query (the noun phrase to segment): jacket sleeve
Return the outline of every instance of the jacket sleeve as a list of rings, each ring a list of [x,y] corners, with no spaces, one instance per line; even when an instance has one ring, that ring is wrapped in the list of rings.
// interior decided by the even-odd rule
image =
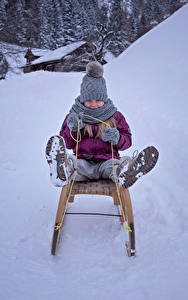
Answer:
[[[75,147],[76,143],[72,137],[71,136],[72,133],[72,136],[76,139],[77,137],[77,132],[71,132],[71,135],[70,132],[70,130],[68,126],[67,125],[67,119],[69,115],[70,114],[68,114],[65,119],[62,125],[60,132],[60,137],[61,135],[64,139],[67,149],[73,149]]]
[[[124,117],[120,112],[116,112],[114,116],[114,117],[116,120],[117,129],[119,130],[120,138],[118,144],[114,146],[119,150],[122,151],[131,147],[132,143],[132,135],[130,129],[130,128]]]

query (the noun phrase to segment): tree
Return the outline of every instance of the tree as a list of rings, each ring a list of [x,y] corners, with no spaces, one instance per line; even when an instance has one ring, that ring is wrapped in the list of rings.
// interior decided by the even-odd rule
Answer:
[[[29,47],[37,47],[54,49],[76,41],[84,40],[95,41],[96,25],[99,22],[108,32],[112,31],[115,33],[109,38],[108,48],[116,55],[120,54],[127,46],[131,42],[135,41],[141,35],[152,28],[171,14],[177,9],[188,2],[188,0],[99,0],[31,0],[0,0],[0,40],[7,42]],[[104,39],[102,32],[99,38]]]
[[[7,16],[6,15],[6,8],[7,0],[1,0],[0,3],[0,31],[3,29],[6,21]]]
[[[0,80],[3,79],[5,79],[6,75],[8,71],[9,66],[7,61],[4,55],[2,55],[4,54],[0,52]]]
[[[63,34],[65,42],[65,44],[69,44],[76,41],[75,36],[75,31],[74,16],[74,12],[71,0],[68,0],[64,2],[63,7]]]
[[[110,40],[113,34],[113,31],[109,31],[107,27],[103,24],[99,23],[97,23],[95,30],[95,39],[93,42],[94,48],[95,46],[94,52],[93,54],[96,60],[102,62],[104,59],[105,54],[106,54],[109,43]]]

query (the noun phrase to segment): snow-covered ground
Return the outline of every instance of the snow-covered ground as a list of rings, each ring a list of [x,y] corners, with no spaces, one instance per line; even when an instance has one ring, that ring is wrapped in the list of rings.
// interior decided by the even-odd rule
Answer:
[[[0,180],[1,184],[0,205],[0,300],[49,300],[53,299],[82,300],[122,300],[126,299],[141,300],[187,300],[188,256],[188,208],[187,163],[188,133],[187,129],[188,93],[187,79],[188,43],[187,31],[188,23],[188,4],[172,16],[136,42],[123,54],[105,67],[105,77],[107,81],[109,95],[118,107],[125,115],[132,129],[133,137],[133,146],[123,154],[130,154],[135,150],[153,144],[160,150],[160,158],[155,170],[143,178],[130,189],[135,219],[137,258],[126,257],[124,246],[126,232],[121,231],[118,218],[87,216],[67,216],[57,257],[50,256],[50,244],[60,190],[50,185],[49,172],[44,153],[47,139],[58,131],[65,116],[79,91],[82,74],[74,74],[39,72],[27,74],[0,82]],[[116,212],[111,198],[100,196],[77,196],[75,202],[68,207],[69,211],[83,211]]]

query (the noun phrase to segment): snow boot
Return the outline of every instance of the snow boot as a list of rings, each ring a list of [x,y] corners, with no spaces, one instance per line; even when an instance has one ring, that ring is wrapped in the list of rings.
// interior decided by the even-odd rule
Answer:
[[[128,169],[129,162],[132,161],[132,158],[128,156],[124,156],[120,158],[120,164],[117,166],[115,174],[116,174],[116,177],[117,179],[122,170],[126,171],[124,170]],[[126,169],[125,167],[126,165]]]
[[[159,155],[159,153],[157,149],[153,146],[149,146],[140,152],[137,157],[136,157],[131,160],[126,160],[119,165],[117,171],[118,181],[119,185],[125,188],[128,188],[134,184],[137,180],[139,178],[147,173],[153,169],[157,162]]]
[[[61,136],[55,135],[57,136],[52,136],[48,141],[46,148],[46,158],[50,168],[50,177],[53,184],[57,187],[61,187],[68,183],[68,181],[70,177],[73,173],[74,171],[74,167],[72,161],[68,159],[66,152],[66,150],[63,138]]]

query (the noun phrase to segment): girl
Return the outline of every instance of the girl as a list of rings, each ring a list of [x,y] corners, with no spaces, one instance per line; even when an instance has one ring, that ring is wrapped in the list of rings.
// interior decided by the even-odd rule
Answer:
[[[83,78],[81,86],[80,95],[75,101],[64,121],[60,132],[60,136],[54,136],[49,139],[46,149],[46,157],[50,167],[50,174],[52,181],[55,186],[63,186],[74,172],[76,164],[77,175],[75,181],[82,181],[104,179],[118,180],[119,185],[126,188],[130,187],[138,178],[147,173],[154,167],[158,159],[159,154],[156,148],[152,146],[146,148],[139,153],[137,157],[131,159],[126,157],[122,162],[120,159],[119,152],[129,148],[132,144],[130,128],[121,112],[118,112],[112,101],[108,98],[106,84],[103,75],[103,66],[98,62],[94,61],[89,63],[86,67],[86,74]],[[72,149],[78,159],[75,164],[75,157],[68,157],[66,153],[66,149]],[[113,153],[113,163],[112,160],[112,151]]]

